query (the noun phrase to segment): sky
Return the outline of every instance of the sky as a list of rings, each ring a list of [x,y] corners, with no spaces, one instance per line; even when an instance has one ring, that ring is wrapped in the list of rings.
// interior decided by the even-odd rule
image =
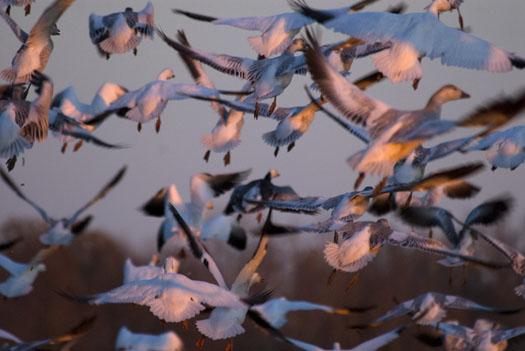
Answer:
[[[106,150],[87,144],[75,153],[61,154],[59,141],[51,136],[43,144],[37,144],[24,155],[25,163],[20,160],[11,175],[23,188],[27,195],[42,206],[53,216],[68,216],[85,202],[123,165],[128,165],[127,175],[115,190],[89,211],[95,216],[92,227],[109,231],[118,240],[139,251],[153,251],[159,219],[144,217],[137,209],[162,186],[175,183],[184,198],[189,198],[189,177],[196,172],[221,173],[252,169],[252,177],[261,177],[271,168],[278,169],[282,176],[276,180],[277,185],[290,184],[302,195],[334,195],[351,190],[356,176],[344,160],[363,146],[322,114],[318,114],[310,130],[289,154],[282,150],[277,159],[273,155],[273,149],[262,142],[261,135],[274,127],[276,122],[246,115],[240,146],[233,151],[231,166],[223,167],[221,154],[212,154],[208,164],[203,161],[204,148],[200,137],[215,125],[217,117],[206,103],[188,100],[171,102],[162,115],[162,126],[159,134],[155,133],[154,122],[144,125],[141,133],[137,132],[136,123],[112,117],[98,129],[96,135],[110,142],[128,145],[126,150]],[[142,41],[135,58],[132,54],[114,55],[107,61],[99,56],[88,35],[88,19],[90,12],[101,15],[123,10],[128,5],[139,11],[146,5],[146,1],[99,1],[77,0],[57,23],[63,35],[54,38],[55,48],[45,72],[53,79],[56,93],[72,84],[82,102],[90,102],[95,92],[104,82],[111,81],[134,90],[155,79],[164,68],[172,68],[176,75],[174,81],[188,83],[193,82],[176,53],[157,38]],[[503,93],[513,93],[523,85],[525,74],[520,71],[498,74],[449,67],[423,59],[424,76],[417,91],[412,90],[410,83],[381,83],[368,90],[370,95],[400,109],[414,109],[423,106],[430,95],[444,84],[453,83],[472,95],[471,99],[452,102],[443,109],[443,118],[457,119],[478,105]],[[157,25],[170,35],[183,28],[193,46],[206,51],[249,57],[255,56],[246,39],[252,32],[198,22],[173,14],[170,9],[178,8],[219,17],[270,15],[290,10],[286,1],[223,0],[219,1],[153,1]],[[467,0],[461,7],[465,22],[474,34],[512,52],[525,55],[524,28],[525,2],[516,0]],[[482,200],[504,193],[510,193],[516,197],[517,206],[510,219],[513,226],[522,225],[525,166],[511,172],[507,170],[487,171],[471,180],[484,188],[476,198],[468,201],[444,201],[444,205],[462,216]],[[10,217],[37,217],[33,209],[19,199],[4,185],[0,183],[0,224]],[[278,98],[278,106],[302,105],[308,101],[303,88],[310,77],[296,76],[287,91]],[[0,23],[0,68],[7,67],[20,45],[5,23]],[[13,8],[12,15],[27,32],[50,1],[37,0],[30,16],[24,18],[22,8]],[[206,68],[218,88],[225,89],[239,89],[244,82]],[[482,159],[483,153],[453,156],[430,166],[430,170]],[[354,62],[352,77],[357,78],[373,70],[369,57]],[[348,5],[347,1],[319,1],[307,1],[313,7],[332,8]],[[423,0],[408,0],[409,12],[422,11],[429,1]],[[381,11],[398,2],[383,0],[370,7],[370,11]],[[456,13],[445,13],[440,18],[450,26],[458,26]],[[322,41],[329,42],[341,37],[323,28]],[[228,199],[223,197],[216,201],[216,208],[221,208]],[[445,137],[450,138],[466,133],[456,132]],[[374,184],[379,180],[371,177],[367,182]],[[300,218],[287,217],[295,222]]]

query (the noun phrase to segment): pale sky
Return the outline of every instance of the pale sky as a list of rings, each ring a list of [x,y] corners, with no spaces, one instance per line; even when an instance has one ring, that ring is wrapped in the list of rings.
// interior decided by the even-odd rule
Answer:
[[[171,102],[163,115],[160,135],[154,132],[154,123],[145,124],[141,133],[137,132],[135,123],[112,117],[95,134],[107,141],[129,145],[126,150],[104,150],[86,143],[78,153],[61,154],[59,141],[51,136],[45,143],[36,145],[25,154],[25,166],[20,160],[11,176],[19,183],[23,183],[25,193],[54,216],[66,216],[80,206],[102,186],[124,164],[128,165],[128,174],[120,185],[90,211],[96,216],[91,227],[107,230],[116,238],[136,249],[153,250],[159,220],[145,217],[136,209],[162,186],[175,183],[183,196],[187,197],[189,177],[196,172],[229,172],[253,168],[253,177],[260,177],[270,168],[277,168],[282,176],[275,183],[290,184],[302,195],[333,195],[351,190],[356,174],[345,164],[345,159],[361,147],[360,143],[320,113],[309,131],[289,154],[282,150],[278,158],[274,158],[272,148],[263,143],[261,135],[276,126],[273,121],[246,116],[241,145],[232,152],[232,164],[225,168],[222,163],[222,155],[212,154],[208,165],[202,159],[205,150],[200,137],[215,125],[217,117],[207,104],[197,101]],[[176,53],[159,39],[146,40],[139,46],[137,58],[130,54],[114,55],[107,61],[99,57],[88,36],[88,16],[92,12],[100,15],[122,10],[128,5],[140,11],[147,1],[99,1],[77,0],[58,23],[63,35],[54,38],[55,48],[45,71],[55,82],[55,93],[73,84],[81,101],[90,102],[97,89],[108,80],[134,90],[154,79],[162,69],[170,67],[176,72],[175,82],[192,82]],[[256,1],[251,0],[191,1],[153,1],[157,23],[169,36],[183,28],[193,46],[202,50],[241,56],[255,57],[246,40],[251,32],[193,21],[171,13],[173,7],[215,16],[240,16],[269,15],[289,10],[286,0]],[[424,76],[417,91],[413,91],[409,83],[393,84],[386,81],[370,89],[369,94],[399,108],[410,109],[422,106],[433,92],[443,84],[453,83],[472,95],[471,99],[450,103],[443,111],[443,118],[456,119],[487,99],[502,93],[511,93],[523,86],[525,72],[515,70],[504,75],[448,67],[424,59]],[[524,24],[525,2],[517,0],[466,0],[461,9],[466,25],[471,27],[474,34],[510,51],[525,55]],[[488,171],[472,179],[484,188],[474,200],[442,203],[462,215],[482,200],[505,192],[515,195],[519,205],[510,218],[513,225],[522,225],[525,166],[514,171],[500,170],[494,173]],[[33,209],[17,198],[4,184],[0,184],[0,224],[10,217],[37,217]],[[0,68],[7,67],[20,45],[5,23],[0,23]],[[308,77],[296,77],[285,93],[277,99],[279,106],[292,106],[308,102],[302,86],[309,81]],[[49,1],[37,0],[29,17],[24,18],[21,8],[13,8],[12,15],[27,32]],[[219,88],[238,89],[244,82],[206,68]],[[465,156],[461,155],[432,165],[431,169],[482,158],[481,152]],[[365,58],[354,63],[352,77],[357,78],[372,70],[371,59]],[[313,7],[332,8],[347,5],[347,1],[319,1],[308,1]],[[409,0],[409,12],[422,11],[429,1],[423,0]],[[381,11],[398,2],[383,0],[369,9]],[[457,26],[456,13],[446,13],[441,19],[450,25]],[[323,29],[323,42],[339,38],[327,29]],[[226,200],[223,196],[216,204],[220,208]],[[376,183],[379,179],[371,178],[368,183]],[[456,133],[445,137],[450,138],[461,134]]]

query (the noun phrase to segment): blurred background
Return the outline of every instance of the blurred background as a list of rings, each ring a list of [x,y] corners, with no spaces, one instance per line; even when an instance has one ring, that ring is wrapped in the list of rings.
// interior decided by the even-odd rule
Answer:
[[[78,345],[79,350],[110,349],[118,328],[124,324],[137,333],[174,329],[187,340],[188,350],[197,337],[193,325],[188,333],[178,325],[161,323],[144,308],[129,305],[96,307],[80,306],[63,301],[52,289],[69,287],[79,293],[99,292],[119,285],[124,258],[131,257],[138,263],[146,263],[154,251],[159,220],[141,215],[137,208],[160,188],[172,183],[176,184],[182,196],[189,198],[189,176],[198,172],[218,173],[252,169],[252,178],[260,178],[271,168],[277,168],[282,176],[275,181],[278,185],[291,184],[301,195],[333,195],[351,190],[356,174],[344,163],[347,157],[361,148],[360,142],[319,113],[310,130],[289,154],[282,150],[276,159],[272,149],[262,141],[261,135],[275,127],[275,121],[246,117],[240,146],[233,151],[231,166],[223,167],[222,154],[212,154],[209,163],[204,163],[201,136],[215,125],[217,117],[206,103],[195,101],[171,102],[163,114],[161,132],[156,135],[153,122],[145,125],[139,134],[134,123],[116,118],[110,119],[97,130],[96,135],[105,140],[131,146],[123,150],[105,150],[86,144],[77,152],[60,153],[61,144],[52,137],[25,153],[24,162],[19,161],[11,175],[29,196],[54,216],[67,216],[93,194],[124,164],[128,165],[128,172],[122,183],[105,199],[90,210],[95,217],[88,233],[48,261],[48,271],[38,278],[36,292],[12,301],[0,301],[0,326],[25,339],[33,339],[63,332],[86,315],[100,314],[95,330]],[[478,269],[470,270],[466,286],[462,286],[460,270],[453,285],[448,286],[448,270],[432,263],[434,258],[389,248],[361,273],[360,282],[347,291],[348,275],[340,274],[332,286],[325,285],[330,270],[322,259],[323,242],[331,239],[331,235],[318,237],[303,235],[299,237],[272,239],[268,258],[262,269],[267,285],[291,299],[304,299],[337,305],[376,304],[383,309],[391,307],[393,298],[406,299],[428,290],[456,293],[495,305],[521,303],[511,290],[517,283],[511,272],[485,273]],[[143,9],[147,1],[87,1],[77,0],[58,22],[62,35],[54,38],[55,48],[45,72],[53,78],[56,93],[73,84],[81,101],[89,102],[98,88],[108,80],[134,90],[156,78],[161,69],[173,68],[177,82],[192,82],[177,54],[157,38],[143,41],[136,57],[131,53],[113,56],[107,61],[99,56],[88,35],[89,13],[106,14],[131,6],[135,10]],[[443,118],[457,119],[487,100],[523,87],[523,71],[495,74],[448,67],[423,59],[424,76],[416,92],[409,83],[395,84],[386,81],[371,88],[369,94],[399,108],[410,109],[421,107],[435,90],[444,84],[453,83],[472,95],[472,99],[449,103],[443,110]],[[156,22],[169,36],[184,28],[193,47],[208,51],[248,57],[254,57],[246,39],[251,32],[193,21],[171,13],[173,7],[219,17],[269,15],[290,10],[286,1],[223,0],[219,1],[154,1]],[[525,55],[524,24],[525,2],[512,0],[466,0],[461,9],[466,23],[474,34],[510,51]],[[498,237],[523,249],[522,233],[524,206],[524,167],[513,170],[486,171],[471,180],[484,188],[476,198],[466,201],[447,201],[442,204],[461,217],[482,200],[504,193],[516,196],[516,208],[507,221],[492,230]],[[20,234],[28,238],[13,250],[14,259],[27,260],[39,248],[34,236],[43,231],[43,225],[32,209],[19,199],[5,185],[0,185],[0,238]],[[376,331],[358,334],[345,328],[358,319],[311,314],[295,314],[284,332],[327,347],[336,340],[349,347],[372,336]],[[210,249],[232,280],[256,244],[256,238],[251,236],[248,250],[240,253],[221,243],[210,243]],[[248,333],[235,340],[237,349],[253,349],[255,340],[258,349],[284,349],[255,328],[248,327]],[[278,106],[294,106],[308,102],[303,89],[310,76],[296,76],[288,89],[278,100]],[[7,67],[20,44],[7,26],[0,22],[0,67]],[[24,17],[21,8],[14,8],[11,15],[28,31],[50,1],[36,0],[30,16]],[[244,82],[206,68],[219,89],[239,89]],[[429,171],[482,158],[481,152],[451,157],[431,165]],[[358,78],[372,70],[371,60],[366,58],[353,63],[352,78]],[[313,7],[332,8],[347,5],[348,1],[308,1]],[[191,259],[187,264],[192,278],[210,279]],[[422,11],[430,0],[409,0],[408,11]],[[370,11],[382,11],[398,1],[382,0],[370,7]],[[295,222],[316,220],[299,216],[279,215],[278,221]],[[505,317],[501,322],[514,326],[525,320],[523,315]],[[449,25],[458,26],[456,13],[446,13],[440,18]],[[341,37],[323,28],[323,42],[333,41]],[[247,217],[241,222],[253,231],[258,227],[252,218]],[[215,209],[220,210],[227,201],[227,195],[215,201]],[[209,341],[206,346],[221,349],[225,344]],[[461,314],[461,321],[470,324],[472,315]],[[467,133],[459,131],[444,137],[450,139]],[[417,341],[410,340],[411,349],[421,349]],[[392,345],[390,349],[404,349],[401,342]],[[379,180],[371,177],[366,182],[374,184]]]

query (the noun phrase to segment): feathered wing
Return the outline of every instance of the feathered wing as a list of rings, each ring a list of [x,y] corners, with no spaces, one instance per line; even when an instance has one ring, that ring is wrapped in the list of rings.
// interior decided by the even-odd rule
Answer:
[[[173,40],[157,28],[158,36],[171,47],[176,50],[185,54],[221,72],[244,79],[249,79],[249,71],[252,64],[256,62],[255,60],[222,54],[218,54],[208,53],[185,46]]]
[[[391,108],[381,101],[371,98],[363,93],[360,89],[349,82],[327,62],[321,52],[316,38],[311,32],[307,31],[307,35],[309,40],[309,47],[305,54],[308,67],[313,79],[317,84],[324,97],[333,104],[336,109],[346,117],[357,123],[360,123],[368,127],[373,126],[377,119]]]
[[[376,350],[398,338],[403,331],[404,331],[405,327],[401,327],[381,335],[377,337],[371,339],[351,349],[353,351],[361,351]]]
[[[46,211],[41,207],[35,203],[24,194],[14,181],[4,170],[4,169],[0,167],[0,176],[5,183],[13,190],[17,196],[27,203],[36,210],[45,222],[51,223],[51,219],[48,215]]]
[[[425,227],[432,227],[436,226],[440,227],[450,243],[455,246],[459,243],[459,238],[453,223],[452,220],[452,215],[445,209],[437,207],[406,207],[401,209],[400,214],[401,218],[409,224]]]
[[[67,221],[67,225],[74,223],[83,212],[96,203],[101,200],[121,181],[125,174],[127,166],[125,166],[120,169],[106,185],[92,198],[85,204],[74,213]]]
[[[240,296],[246,296],[249,294],[249,290],[254,277],[258,269],[265,257],[267,252],[268,236],[263,234],[260,238],[257,248],[252,258],[246,263],[238,274],[232,285],[230,290]]]
[[[20,274],[26,270],[27,269],[27,265],[15,262],[6,256],[1,254],[0,255],[0,267],[10,273],[11,275],[16,276]]]
[[[4,19],[15,35],[19,40],[21,43],[25,43],[27,40],[29,36],[23,29],[21,29],[15,21],[3,11],[0,11],[0,16]]]
[[[52,4],[47,7],[36,23],[31,30],[28,38],[26,44],[28,46],[34,46],[43,45],[43,43],[48,40],[54,26],[58,20],[69,7],[76,0],[55,0]]]

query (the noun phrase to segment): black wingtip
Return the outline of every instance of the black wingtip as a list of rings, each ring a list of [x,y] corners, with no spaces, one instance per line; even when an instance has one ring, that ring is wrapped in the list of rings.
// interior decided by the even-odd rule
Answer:
[[[288,3],[292,10],[312,19],[322,24],[335,18],[333,15],[327,12],[318,10],[312,8],[303,0],[289,0]]]
[[[228,244],[236,249],[241,251],[246,249],[247,243],[247,236],[246,232],[242,227],[234,225],[231,230],[230,235],[227,242]]]
[[[162,188],[156,192],[155,195],[139,208],[139,210],[148,216],[158,217],[162,217],[165,215],[164,210],[164,199],[167,193],[166,188]]]
[[[173,13],[182,15],[195,20],[206,22],[212,22],[217,20],[218,18],[210,16],[195,13],[179,9],[172,9]]]
[[[10,240],[2,243],[0,245],[0,251],[3,251],[11,249],[14,246],[23,240],[23,237],[17,237],[15,238]]]
[[[89,215],[76,222],[71,226],[71,230],[72,234],[77,235],[82,234],[87,228],[93,219],[93,215]]]
[[[525,67],[525,58],[523,58],[517,55],[513,54],[509,57],[512,66],[518,69],[524,69]]]

